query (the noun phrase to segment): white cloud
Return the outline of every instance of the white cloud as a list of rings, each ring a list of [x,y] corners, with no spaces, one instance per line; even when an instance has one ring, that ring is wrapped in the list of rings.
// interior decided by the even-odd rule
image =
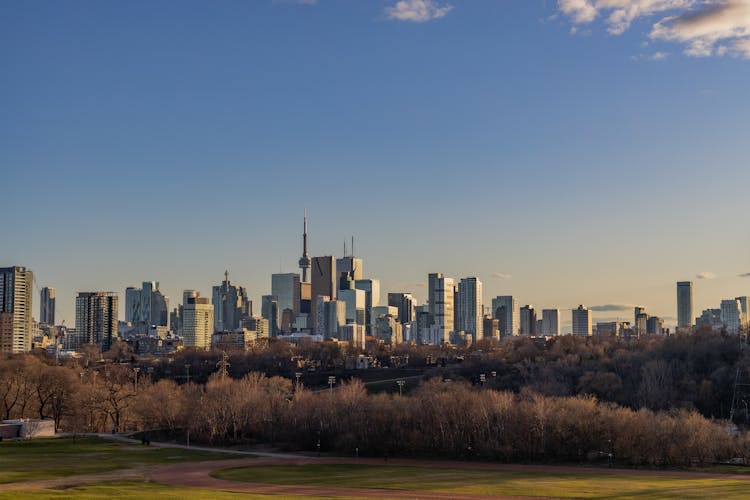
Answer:
[[[696,275],[696,279],[701,279],[710,280],[714,279],[716,276],[714,273],[710,272],[701,272]]]
[[[441,4],[434,0],[399,0],[394,5],[384,8],[387,19],[420,23],[444,17],[449,12],[453,9],[453,6],[447,3]]]
[[[662,51],[658,51],[651,54],[641,54],[632,57],[633,60],[640,61],[660,61],[664,60],[669,57],[670,53]]]
[[[701,57],[731,55],[750,59],[750,0],[558,0],[558,7],[561,12],[570,18],[574,25],[590,24],[601,16],[608,32],[614,35],[620,35],[630,28],[633,23],[640,20],[651,23],[651,29],[648,36],[652,40],[675,42],[683,45],[685,54],[692,57]]]
[[[499,279],[508,279],[512,278],[512,275],[497,272],[492,274],[492,277]]]

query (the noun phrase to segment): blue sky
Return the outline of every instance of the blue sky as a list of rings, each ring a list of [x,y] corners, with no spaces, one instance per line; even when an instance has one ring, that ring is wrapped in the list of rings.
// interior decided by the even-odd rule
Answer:
[[[309,208],[311,254],[342,254],[343,240],[353,234],[367,275],[381,279],[384,298],[387,291],[413,291],[422,299],[427,272],[439,272],[458,278],[477,274],[485,284],[485,300],[506,292],[538,307],[642,304],[653,314],[675,317],[674,281],[695,279],[696,310],[750,291],[748,248],[749,122],[750,51],[743,52],[750,28],[750,8],[745,0],[728,0],[723,11],[699,1],[620,0],[630,18],[593,0],[316,1],[310,2],[255,0],[251,2],[40,2],[3,2],[0,7],[0,159],[4,212],[0,265],[26,265],[36,272],[39,285],[57,287],[60,316],[72,323],[75,292],[98,289],[119,291],[145,280],[159,280],[175,306],[185,287],[208,293],[227,270],[257,300],[270,289],[270,273],[296,270],[302,209]],[[595,315],[631,319],[632,309]]]

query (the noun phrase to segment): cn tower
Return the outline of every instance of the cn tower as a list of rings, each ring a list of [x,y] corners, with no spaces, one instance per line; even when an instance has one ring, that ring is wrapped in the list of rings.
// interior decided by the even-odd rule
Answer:
[[[302,282],[308,282],[308,271],[311,267],[311,260],[308,253],[307,240],[307,213],[306,208],[304,212],[303,235],[303,251],[302,256],[299,260],[299,266],[302,271]]]

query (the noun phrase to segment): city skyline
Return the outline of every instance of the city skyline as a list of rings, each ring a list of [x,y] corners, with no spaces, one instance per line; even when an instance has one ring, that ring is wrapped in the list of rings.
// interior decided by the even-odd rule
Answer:
[[[750,231],[732,216],[741,213],[750,179],[746,88],[750,67],[741,48],[748,38],[714,30],[720,37],[706,44],[664,19],[703,13],[704,4],[685,2],[682,7],[641,10],[629,17],[595,3],[514,0],[506,2],[443,1],[375,2],[261,0],[218,7],[187,1],[176,8],[167,4],[86,2],[79,10],[60,2],[10,3],[3,6],[4,41],[0,56],[7,77],[1,84],[0,155],[4,200],[12,216],[6,219],[0,261],[33,269],[38,285],[56,288],[57,322],[73,323],[76,293],[96,290],[117,291],[123,306],[125,289],[153,279],[176,305],[184,290],[196,288],[206,298],[227,269],[258,307],[270,290],[272,272],[298,272],[300,215],[309,207],[310,256],[340,255],[342,242],[354,236],[368,276],[381,280],[381,292],[411,292],[424,304],[427,274],[438,272],[455,280],[474,275],[483,282],[485,306],[493,296],[510,295],[539,309],[590,306],[596,319],[630,319],[634,304],[676,323],[675,281],[694,281],[694,316],[750,289]],[[749,17],[741,8],[731,18],[741,28]],[[705,15],[695,15],[691,23],[711,27]]]

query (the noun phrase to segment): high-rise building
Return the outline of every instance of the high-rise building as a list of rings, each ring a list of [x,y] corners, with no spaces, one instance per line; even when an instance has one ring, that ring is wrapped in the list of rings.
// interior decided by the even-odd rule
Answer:
[[[81,343],[99,345],[102,351],[108,351],[118,336],[118,297],[116,293],[112,292],[96,291],[98,292],[80,292],[76,299],[76,331]]]
[[[363,259],[354,257],[353,255],[345,255],[344,257],[336,260],[336,270],[338,274],[337,286],[337,290],[348,289],[354,288],[354,283],[358,280],[363,279]]]
[[[664,321],[660,317],[653,316],[648,317],[646,330],[648,335],[662,335],[664,327]]]
[[[200,297],[199,293],[193,290],[186,290],[183,294],[184,301],[180,315],[180,320],[181,328],[180,333],[185,347],[194,347],[204,349],[209,349],[211,345],[211,341],[214,330],[214,321],[215,305],[211,304],[207,297]]]
[[[362,325],[364,329],[366,322],[366,293],[364,290],[354,289],[343,289],[345,290],[340,290],[338,300],[344,302],[346,305],[346,324],[353,324]]]
[[[483,318],[483,338],[491,338],[496,340],[500,340],[499,324],[499,320],[493,318],[489,315],[485,315]]]
[[[320,335],[327,339],[336,338],[340,327],[346,324],[346,304],[342,301],[336,300],[332,300],[327,296],[319,296],[316,302],[316,316],[318,316],[316,320],[315,334]]]
[[[302,256],[299,260],[299,266],[302,272],[302,282],[307,283],[308,281],[308,273],[311,267],[311,260],[308,253],[307,234],[307,213],[306,208],[304,213],[303,232],[303,249]]]
[[[296,273],[285,273],[283,274],[272,274],[272,280],[271,295],[276,296],[278,300],[278,304],[281,314],[285,310],[289,309],[295,315],[300,313],[300,300],[301,296],[300,285],[300,276]]]
[[[542,330],[541,334],[545,336],[556,336],[561,334],[561,321],[559,309],[542,309]]]
[[[360,279],[355,282],[355,289],[365,291],[365,329],[367,335],[372,335],[372,325],[374,321],[372,313],[373,307],[378,307],[380,304],[380,281],[375,279]]]
[[[460,280],[458,287],[458,302],[457,306],[458,310],[458,324],[456,330],[465,332],[466,336],[471,335],[474,342],[484,337],[483,330],[483,286],[481,281],[475,277],[468,277]]]
[[[150,282],[142,282],[142,288],[138,289],[131,287],[126,288],[125,301],[125,320],[135,325],[140,324],[144,324],[150,326],[167,326],[169,318],[169,298],[161,293],[158,282],[148,281]]]
[[[264,295],[262,298],[261,314],[262,318],[268,320],[270,336],[274,337],[278,336],[280,328],[281,312],[278,299],[275,295]]]
[[[0,353],[22,353],[31,350],[33,322],[32,314],[33,272],[24,267],[15,266],[11,267],[0,268]]]
[[[702,311],[701,317],[696,318],[696,326],[708,326],[715,330],[719,330],[723,327],[723,323],[721,317],[721,309],[707,309]]]
[[[411,323],[415,318],[415,313],[416,301],[411,293],[388,293],[388,305],[393,306],[398,308],[398,321],[403,324]]]
[[[319,257],[313,257],[312,261],[311,276],[311,300],[313,304],[317,304],[317,297],[321,296],[325,296],[334,301],[336,297],[335,274],[336,276],[335,260],[333,256],[321,256]],[[313,316],[313,327],[317,326],[317,314]]]
[[[55,289],[50,287],[45,287],[41,289],[40,299],[40,323],[51,325],[55,325],[55,306],[56,300]]]
[[[592,336],[592,312],[583,305],[579,305],[578,308],[572,310],[572,331],[573,335],[579,335]]]
[[[750,313],[749,309],[750,305],[750,297],[746,296],[742,296],[734,298],[740,302],[742,314],[741,321],[741,328],[748,328],[750,321]]]
[[[648,321],[648,315],[644,312],[639,312],[635,317],[634,328],[634,332],[636,336],[643,336],[647,334],[648,328],[647,329]]]
[[[228,331],[232,331],[240,327],[243,317],[251,315],[250,305],[245,288],[230,283],[228,276],[228,271],[225,271],[225,279],[222,284],[213,287],[212,301],[214,308],[214,330],[217,332]]]
[[[437,327],[437,337],[438,343],[449,343],[451,334],[455,331],[454,326],[454,280],[445,276],[441,273],[432,273],[428,275],[428,304],[431,323]]]
[[[532,305],[526,305],[520,308],[520,325],[521,335],[526,336],[536,336],[536,330],[537,316],[536,311]]]
[[[677,324],[678,328],[690,328],[693,324],[693,283],[690,281],[685,281],[681,282],[677,282]]]
[[[497,296],[492,301],[492,313],[493,317],[499,320],[499,325],[500,333],[502,337],[519,335],[520,331],[520,311],[518,301],[512,296]]]
[[[738,334],[742,325],[742,307],[740,301],[736,299],[732,299],[730,300],[722,300],[720,306],[722,323],[727,332],[731,334]]]

